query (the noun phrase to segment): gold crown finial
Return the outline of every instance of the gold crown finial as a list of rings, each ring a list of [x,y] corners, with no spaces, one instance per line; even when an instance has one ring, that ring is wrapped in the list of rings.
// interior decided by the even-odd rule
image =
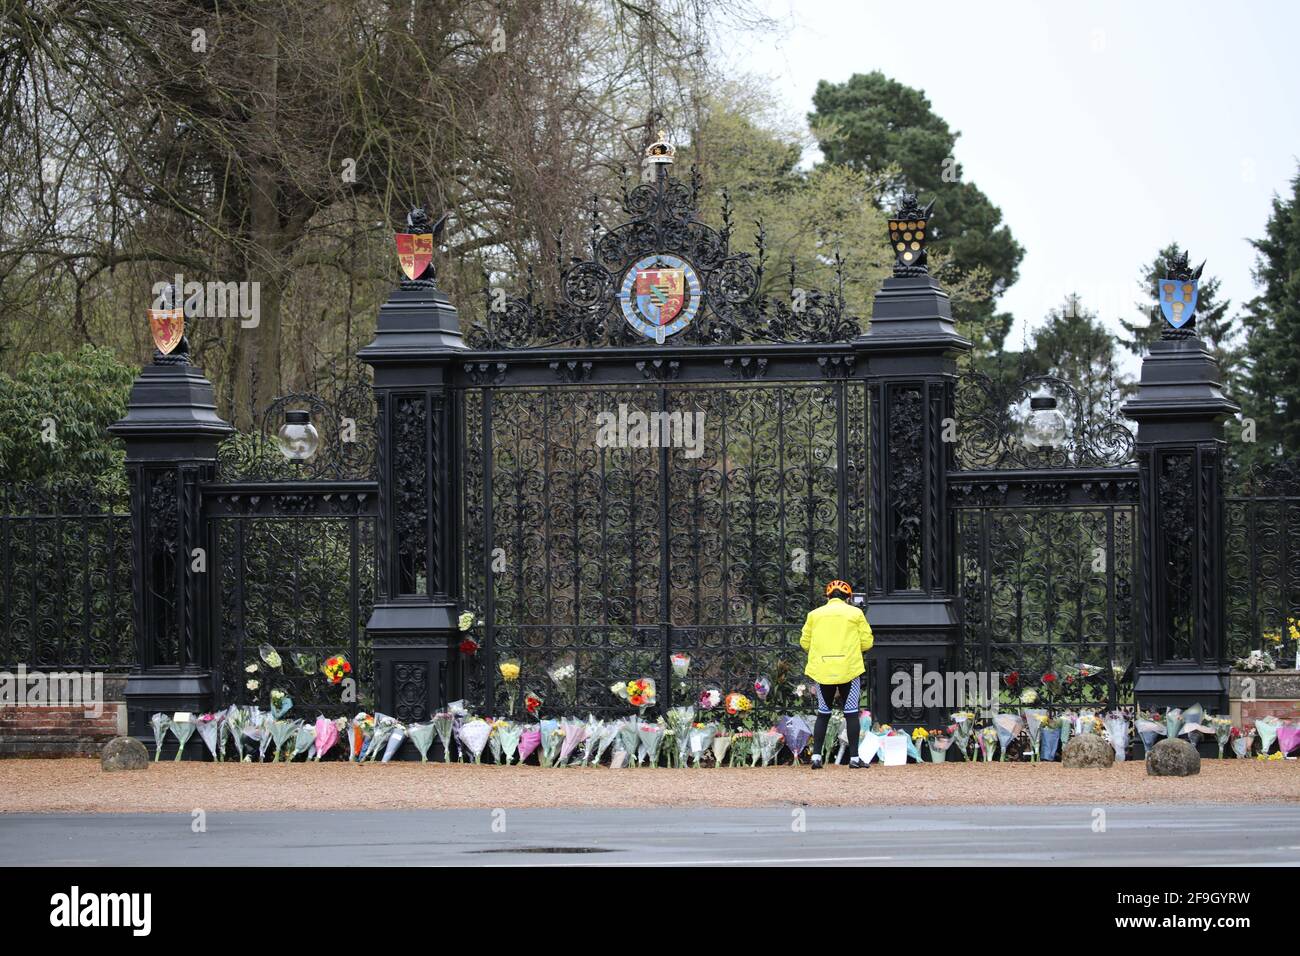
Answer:
[[[661,128],[658,133],[658,140],[650,144],[645,150],[646,162],[670,164],[674,161],[675,147],[667,139],[667,133]]]

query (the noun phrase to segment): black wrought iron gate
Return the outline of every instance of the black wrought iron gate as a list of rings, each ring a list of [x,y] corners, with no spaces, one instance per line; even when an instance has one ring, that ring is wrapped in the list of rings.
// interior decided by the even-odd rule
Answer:
[[[613,682],[649,674],[669,688],[670,654],[683,651],[694,658],[687,695],[707,684],[736,690],[765,673],[784,691],[799,669],[797,641],[805,613],[820,600],[820,587],[831,576],[867,582],[866,401],[863,383],[814,381],[773,384],[652,384],[605,388],[485,388],[468,390],[465,482],[466,604],[483,616],[485,643],[481,666],[471,670],[471,696],[500,704],[497,663],[517,657],[538,694],[553,691],[545,675],[562,663],[576,666],[577,706],[585,712],[618,705],[609,688]],[[668,425],[638,434],[639,416],[656,414]]]

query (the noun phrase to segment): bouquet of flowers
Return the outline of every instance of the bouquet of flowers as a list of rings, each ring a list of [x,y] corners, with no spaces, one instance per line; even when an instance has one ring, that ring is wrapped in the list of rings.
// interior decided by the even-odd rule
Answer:
[[[505,766],[509,766],[519,749],[524,731],[524,725],[511,721],[499,721],[496,726],[496,735],[499,741]]]
[[[567,765],[577,747],[587,741],[588,725],[584,722],[577,719],[567,718],[561,721],[561,727],[563,734],[559,758],[559,765]]]
[[[684,695],[686,691],[686,678],[689,671],[691,660],[690,655],[680,652],[671,655],[670,660],[671,669],[674,676],[678,682],[678,688]]]
[[[314,746],[316,731],[315,726],[300,719],[296,721],[298,725],[294,739],[294,749],[288,760],[293,761],[299,754],[307,754]]]
[[[265,755],[272,742],[271,727],[274,722],[274,718],[270,712],[262,712],[258,707],[252,707],[250,713],[249,725],[245,728],[245,735],[257,742],[259,761],[265,763]]]
[[[407,729],[407,734],[411,740],[420,756],[421,763],[428,763],[428,752],[432,745],[436,733],[432,722],[411,724]]]
[[[776,729],[783,739],[792,756],[794,764],[799,764],[799,756],[807,745],[812,733],[811,729],[803,716],[793,715],[779,718]]]
[[[758,676],[753,683],[753,688],[755,696],[758,700],[762,701],[766,700],[770,693],[771,689],[771,682],[766,676]]]
[[[223,727],[225,714],[211,713],[200,715],[197,721],[197,729],[203,742],[215,761],[221,762],[222,758],[220,745],[224,736]]]
[[[352,667],[345,655],[337,654],[326,659],[322,665],[321,670],[327,680],[333,685],[339,685],[346,677],[352,673]]]
[[[686,767],[689,744],[688,736],[695,719],[695,708],[691,706],[670,708],[666,715],[668,727],[673,736],[675,746],[670,755],[670,762],[675,759],[675,765],[679,767]]]
[[[697,705],[701,711],[708,711],[714,709],[722,703],[723,697],[720,689],[715,686],[709,686],[702,690]]]
[[[190,714],[183,713],[178,715],[181,719],[177,720],[175,716],[168,723],[169,729],[179,742],[174,761],[181,761],[185,746],[197,727],[195,722]]]
[[[155,744],[155,753],[154,762],[160,761],[161,748],[166,738],[170,723],[169,717],[164,713],[159,712],[152,715],[150,721],[154,736]]]
[[[1135,723],[1135,728],[1139,737],[1142,741],[1144,749],[1144,754],[1149,754],[1159,737],[1163,737],[1167,731],[1166,723],[1155,714],[1149,715],[1139,715]]]
[[[543,703],[542,698],[532,691],[528,691],[525,695],[525,711],[528,716],[538,716]]]
[[[846,725],[845,715],[838,711],[832,711],[827,724],[827,731],[822,744],[822,753],[823,761],[827,764],[831,763],[832,753],[840,742],[841,733],[845,731]],[[842,746],[847,748],[847,735]]]
[[[517,659],[509,658],[499,663],[498,670],[504,684],[509,703],[508,714],[513,718],[519,692],[519,681],[521,673],[521,664]]]
[[[952,743],[952,737],[941,730],[928,731],[926,739],[928,746],[931,761],[935,763],[945,762],[947,751]]]
[[[1184,710],[1182,716],[1184,724],[1179,733],[1187,736],[1189,742],[1194,748],[1198,745],[1203,733],[1213,733],[1208,728],[1201,726],[1204,718],[1204,708],[1199,704],[1195,704]]]
[[[400,730],[404,736],[404,730],[395,718],[377,712],[374,717],[373,734],[365,757],[371,762],[375,762],[379,759],[381,750],[385,751],[391,737]]]
[[[717,734],[717,725],[712,723],[696,723],[690,730],[688,735],[689,753],[693,759],[695,768],[700,768],[703,755],[708,752]]]
[[[1255,719],[1255,729],[1260,742],[1260,754],[1268,755],[1277,737],[1281,722],[1279,718],[1271,715]]]
[[[655,681],[651,678],[644,677],[628,681],[623,686],[622,699],[626,700],[629,705],[637,709],[639,716],[643,719],[647,709],[655,705],[656,693]]]
[[[451,762],[451,746],[455,724],[455,716],[449,711],[441,711],[433,715],[432,724],[443,749],[444,764]]]
[[[278,652],[269,644],[261,644],[258,649],[259,656],[264,663],[273,670],[280,670],[282,667],[282,659]]]
[[[456,733],[458,739],[471,756],[473,764],[481,764],[481,756],[493,731],[493,725],[479,716],[462,723]]]
[[[1238,729],[1234,727],[1231,743],[1234,754],[1238,758],[1248,758],[1250,754],[1256,739],[1255,731],[1253,730],[1248,734],[1242,734]]]
[[[724,731],[719,730],[712,739],[711,745],[711,749],[715,762],[715,767],[721,767],[731,747],[732,741],[732,736]]]
[[[744,766],[749,762],[754,751],[754,736],[752,731],[742,730],[735,733],[731,736],[730,759],[730,766],[734,767],[738,765]]]
[[[1041,760],[1050,762],[1055,760],[1060,746],[1062,732],[1062,724],[1068,722],[1059,717],[1047,717],[1045,721],[1040,718],[1039,745],[1039,756]]]
[[[548,675],[556,688],[561,700],[576,704],[577,685],[576,680],[576,663],[571,660],[558,664],[549,670]]]
[[[539,763],[544,768],[554,767],[563,737],[563,729],[557,719],[544,719],[539,722],[540,740]]]
[[[968,746],[973,730],[975,715],[972,711],[960,711],[950,714],[950,718],[953,724],[952,743],[965,758],[968,751]]]
[[[1104,727],[1108,735],[1116,756],[1116,761],[1125,761],[1130,738],[1131,728],[1129,720],[1123,712],[1116,711],[1103,718]]]
[[[767,767],[776,756],[783,739],[782,734],[774,728],[769,728],[760,732],[757,736],[760,760],[763,767]]]
[[[358,762],[363,758],[367,746],[373,735],[375,727],[375,719],[365,712],[360,712],[352,719],[349,730],[349,759]]]
[[[986,726],[977,733],[976,740],[980,755],[987,762],[991,761],[998,745],[999,737],[999,730],[992,726]]]
[[[1048,722],[1048,714],[1046,710],[1038,709],[1026,709],[1020,712],[1025,722],[1025,729],[1030,740],[1032,760],[1036,762],[1040,760],[1040,752],[1042,731]]]
[[[309,754],[309,758],[313,756],[317,762],[332,748],[339,739],[341,727],[339,722],[344,722],[344,718],[338,718],[338,723],[320,714],[315,722],[314,745],[314,754]]]
[[[271,737],[274,743],[273,762],[280,762],[285,745],[290,739],[295,737],[300,722],[280,719],[273,719],[271,723]]]
[[[223,736],[229,736],[234,744],[237,752],[237,760],[242,761],[243,757],[243,748],[244,730],[247,720],[247,716],[243,709],[233,704],[225,711],[225,718],[222,728]]]
[[[643,755],[649,758],[650,767],[656,767],[658,763],[659,753],[664,736],[664,728],[657,724],[641,723],[638,728],[638,739]]]
[[[618,722],[617,738],[620,749],[625,753],[626,757],[623,767],[629,767],[635,764],[639,743],[639,721],[630,718]]]
[[[728,715],[735,716],[741,715],[752,711],[753,705],[750,699],[742,693],[731,693],[726,695],[725,700],[725,708]]]
[[[1026,726],[1026,721],[1021,715],[1013,713],[997,713],[992,721],[1001,750],[1000,760],[1005,761],[1011,744],[1018,738]]]
[[[601,721],[598,741],[594,752],[593,763],[598,765],[603,759],[604,755],[618,737],[621,723],[617,721]]]
[[[275,719],[282,719],[292,707],[293,703],[292,699],[282,690],[276,689],[271,691],[271,713]]]
[[[1280,725],[1277,729],[1276,737],[1280,752],[1287,757],[1300,743],[1300,726],[1288,722]]]
[[[1177,708],[1168,708],[1164,716],[1164,720],[1166,727],[1166,735],[1168,739],[1176,739],[1181,731],[1183,724],[1183,713],[1181,709]]]
[[[518,749],[519,761],[521,765],[540,747],[542,735],[539,725],[526,725],[520,737]]]
[[[1213,730],[1218,749],[1218,759],[1224,759],[1226,749],[1230,741],[1234,727],[1230,718],[1219,716],[1208,718],[1206,722]]]

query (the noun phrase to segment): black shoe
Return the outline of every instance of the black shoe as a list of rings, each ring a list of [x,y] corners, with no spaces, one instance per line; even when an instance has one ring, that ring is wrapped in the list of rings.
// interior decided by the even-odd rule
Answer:
[[[815,754],[811,756],[810,765],[812,770],[821,769],[823,765],[823,757],[819,754]]]
[[[849,767],[853,769],[861,769],[866,767],[867,765],[863,763],[860,757],[854,756],[849,763]]]

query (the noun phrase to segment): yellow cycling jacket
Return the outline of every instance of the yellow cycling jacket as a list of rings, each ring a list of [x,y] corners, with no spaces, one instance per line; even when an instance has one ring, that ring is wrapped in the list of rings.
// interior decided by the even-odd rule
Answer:
[[[859,608],[838,598],[832,598],[824,605],[808,613],[802,632],[800,645],[809,654],[804,674],[819,684],[844,684],[865,672],[863,653],[873,647],[873,635],[865,616]]]

